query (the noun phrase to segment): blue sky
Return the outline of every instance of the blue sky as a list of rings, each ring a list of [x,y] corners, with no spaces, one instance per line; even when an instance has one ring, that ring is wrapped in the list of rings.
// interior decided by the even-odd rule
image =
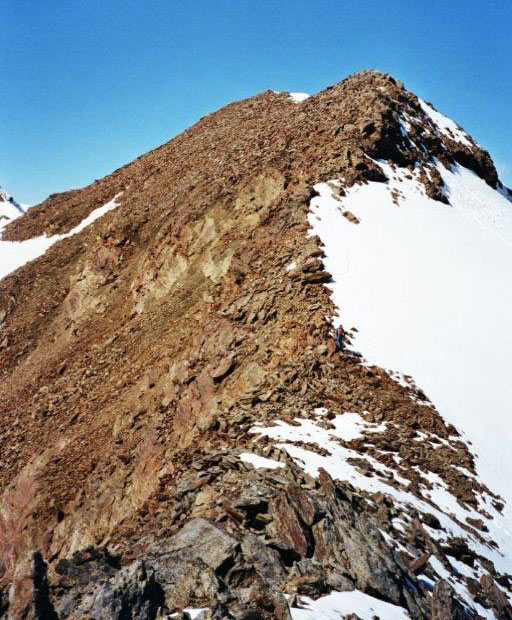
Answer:
[[[0,0],[0,68],[3,94],[0,109],[0,183],[20,201],[35,204],[53,192],[83,186],[173,137],[205,114],[233,100],[242,99],[267,89],[315,93],[358,69],[373,68],[389,72],[468,130],[493,156],[505,183],[512,184],[512,81],[509,76],[512,65],[512,0],[372,0],[368,2],[329,0]]]

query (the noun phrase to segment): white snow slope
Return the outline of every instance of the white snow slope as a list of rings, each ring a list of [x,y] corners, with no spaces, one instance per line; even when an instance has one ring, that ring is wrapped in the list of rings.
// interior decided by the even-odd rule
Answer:
[[[325,183],[315,186],[320,195],[312,200],[310,213],[311,233],[319,235],[326,250],[325,267],[333,275],[332,298],[339,312],[333,323],[358,328],[352,345],[363,354],[367,362],[412,376],[447,421],[453,423],[476,453],[479,478],[493,491],[499,493],[506,502],[503,517],[498,514],[488,524],[492,536],[499,544],[503,557],[492,557],[501,570],[512,573],[512,495],[510,449],[512,441],[512,205],[502,193],[494,190],[472,172],[460,166],[448,170],[438,164],[450,202],[450,206],[428,199],[416,177],[406,178],[407,171],[380,163],[390,182],[353,186],[341,200],[334,197],[330,187]],[[361,222],[355,225],[342,215],[343,210],[352,212]],[[451,510],[464,521],[464,511],[455,501]],[[399,206],[392,202],[391,190],[400,191]]]
[[[5,241],[1,239],[1,231],[10,220],[7,219],[0,221],[0,280],[23,265],[41,256],[53,245],[57,242],[78,233],[97,219],[116,207],[118,195],[109,202],[93,211],[78,225],[67,233],[49,237],[45,236],[41,236],[23,241]],[[16,214],[13,206],[11,210],[11,219],[21,213]],[[3,204],[9,203],[0,203],[0,209]]]
[[[509,449],[512,438],[512,384],[512,204],[473,173],[459,166],[448,172],[442,165],[437,166],[447,186],[450,206],[428,199],[416,180],[406,180],[403,170],[392,171],[386,164],[381,164],[391,181],[387,184],[373,183],[351,188],[341,203],[332,198],[329,186],[322,184],[317,187],[321,195],[312,201],[310,220],[313,232],[319,235],[326,247],[326,269],[333,274],[332,297],[340,313],[334,323],[357,328],[354,344],[370,363],[411,375],[446,419],[454,424],[475,446],[480,474],[491,489],[512,501],[511,468]],[[390,191],[393,187],[404,194],[398,207],[392,203]],[[340,206],[360,219],[360,225],[354,225],[341,214]]]

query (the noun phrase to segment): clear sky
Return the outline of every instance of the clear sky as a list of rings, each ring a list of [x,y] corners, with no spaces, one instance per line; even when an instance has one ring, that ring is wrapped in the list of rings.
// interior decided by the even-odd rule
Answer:
[[[371,68],[386,71],[405,82],[406,86],[458,122],[492,153],[504,182],[512,186],[512,0],[155,0],[0,0],[0,69],[3,96],[0,107],[0,183],[20,201],[35,204],[53,192],[83,186],[173,137],[205,114],[225,104],[268,89],[314,93],[360,69]]]

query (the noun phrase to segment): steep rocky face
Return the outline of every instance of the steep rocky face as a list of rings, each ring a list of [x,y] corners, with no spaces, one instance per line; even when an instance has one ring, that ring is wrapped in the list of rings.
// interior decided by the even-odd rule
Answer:
[[[285,94],[267,93],[229,106],[205,118],[172,141],[84,189],[52,196],[4,229],[3,240],[17,241],[69,232],[95,210],[117,196],[118,207],[78,233],[56,243],[45,254],[0,281],[0,572],[3,586],[0,609],[7,618],[151,618],[189,608],[206,608],[201,618],[290,618],[295,608],[332,591],[364,593],[413,618],[476,618],[483,609],[499,618],[512,618],[508,597],[512,581],[466,543],[465,534],[492,548],[482,520],[460,523],[461,536],[447,535],[441,545],[435,534],[444,528],[433,505],[431,514],[395,500],[398,492],[421,498],[420,483],[425,472],[438,475],[459,504],[482,512],[481,496],[499,512],[501,500],[475,478],[474,458],[454,427],[446,424],[422,391],[349,353],[335,354],[329,317],[335,315],[318,237],[307,237],[309,205],[317,182],[337,180],[332,190],[342,195],[353,184],[388,180],[377,160],[417,173],[428,197],[449,202],[435,164],[463,164],[495,189],[499,183],[491,158],[470,137],[436,127],[424,104],[388,75],[364,71],[298,104]],[[277,421],[283,430],[314,422],[328,440],[320,447],[306,432],[295,443],[324,457],[339,447],[358,476],[382,480],[388,492],[376,491],[334,476],[321,467],[315,476],[266,432]],[[332,435],[339,414],[354,413],[375,432],[352,438]],[[454,567],[453,558],[464,566],[486,568],[479,580]],[[461,600],[450,578],[467,588],[469,599]],[[270,459],[258,467],[253,455]],[[428,559],[434,557],[444,579]],[[414,441],[429,436],[434,442]]]

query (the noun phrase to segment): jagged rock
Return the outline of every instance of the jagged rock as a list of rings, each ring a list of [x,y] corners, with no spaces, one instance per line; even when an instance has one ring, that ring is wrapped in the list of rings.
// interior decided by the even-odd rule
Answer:
[[[96,589],[90,598],[83,600],[67,601],[67,607],[59,607],[59,614],[65,617],[70,614],[94,617],[100,620],[124,620],[127,616],[135,620],[155,620],[159,611],[164,606],[164,596],[161,588],[155,581],[152,571],[148,571],[142,562],[137,562],[121,570],[107,583]]]
[[[343,211],[342,215],[349,221],[355,224],[359,224],[360,222],[359,218],[356,217],[352,212],[348,211]]]
[[[302,275],[302,271],[299,267],[295,267],[289,271],[288,272],[288,277],[294,280],[300,279]]]
[[[270,511],[273,517],[273,528],[278,538],[291,549],[292,549],[301,557],[306,557],[310,545],[308,540],[307,531],[290,502],[285,494],[282,494],[270,503]]]
[[[55,605],[59,615],[69,615],[73,611],[93,615],[99,618],[124,618],[129,611],[134,619],[153,620],[161,607],[172,611],[202,601],[214,600],[222,589],[215,572],[222,571],[238,546],[237,541],[215,526],[204,519],[196,519],[191,521],[165,543],[148,551],[143,562],[137,561],[121,569],[117,563],[103,553],[92,549],[86,553],[76,554],[72,560],[60,562],[58,569],[62,577],[60,587],[65,589]],[[84,598],[84,592],[90,593]]]
[[[496,584],[490,574],[480,576],[480,585],[481,587],[479,599],[483,598],[486,599],[486,605],[494,610],[497,616],[498,620],[507,620],[512,618],[512,608],[506,595]]]
[[[291,620],[291,616],[289,606],[285,597],[282,592],[278,591],[272,582],[256,580],[249,588],[244,588],[240,590],[237,602],[232,607],[236,617],[246,620]]]
[[[467,610],[456,600],[454,590],[447,581],[439,581],[435,586],[433,590],[431,604],[431,620],[476,620],[477,616]]]
[[[429,559],[431,554],[429,552],[425,552],[419,557],[412,561],[409,565],[409,569],[414,573],[418,573],[422,571],[426,565]]]
[[[301,269],[303,273],[315,273],[321,271],[323,271],[324,267],[323,262],[320,258],[313,257],[308,259],[301,265]]]
[[[165,599],[163,589],[156,581],[152,569],[147,569],[143,562],[137,562],[120,571],[112,582],[113,591],[111,604],[106,606],[111,608],[112,617],[120,620],[129,615],[134,619],[147,620],[154,620],[157,616],[159,610],[163,608]],[[100,612],[97,617],[102,617]],[[105,607],[105,602],[101,603]]]
[[[326,271],[317,271],[319,272],[307,273],[303,274],[301,279],[303,284],[317,284],[329,282],[332,278],[331,274]]]
[[[233,357],[228,357],[220,362],[220,363],[212,373],[212,379],[217,383],[221,381],[229,375],[234,369],[236,365],[236,359]]]
[[[191,601],[213,600],[219,591],[219,584],[213,571],[199,559],[192,559],[179,553],[174,555],[151,556],[148,561],[151,565],[141,562],[135,562],[122,569],[117,570],[110,578],[91,582],[90,575],[86,577],[80,575],[80,565],[76,566],[73,572],[77,581],[63,583],[61,587],[65,586],[62,595],[56,589],[55,606],[59,617],[67,617],[73,614],[80,614],[106,620],[112,618],[123,620],[128,615],[135,620],[155,620],[160,609],[176,610],[189,605]]]
[[[126,617],[130,617],[134,620],[154,620],[164,604],[164,595],[162,589],[155,580],[154,572],[142,562],[137,561],[123,568],[100,551],[91,549],[87,553],[77,554],[69,561],[61,562],[59,569],[62,576],[58,587],[54,588],[53,600],[59,619],[73,616],[82,617],[93,617],[99,620],[115,619],[122,620]]]
[[[47,575],[47,566],[42,557],[40,552],[36,551],[33,555],[33,574],[32,578],[33,584],[33,590],[32,601],[34,612],[34,616],[35,620],[59,620],[49,596],[49,587]]]
[[[199,603],[215,600],[222,588],[214,570],[199,558],[184,552],[157,555],[153,553],[149,556],[147,561],[154,571],[155,579],[163,594],[163,603],[168,610],[174,611],[189,606],[195,606]]]
[[[206,519],[197,518],[188,522],[171,538],[159,544],[148,552],[148,558],[169,558],[176,553],[187,554],[192,558],[198,558],[214,571],[218,570],[230,560],[239,545],[238,541]]]
[[[320,511],[319,507],[314,505],[310,498],[306,494],[297,484],[292,482],[293,483],[288,484],[286,491],[287,497],[290,501],[297,512],[302,522],[308,526],[312,526],[315,521],[319,516]]]
[[[440,529],[441,525],[439,520],[436,516],[431,514],[432,513],[424,513],[423,516],[423,522],[430,527],[434,529]]]
[[[249,534],[244,539],[241,546],[242,552],[247,562],[254,566],[263,579],[278,586],[285,581],[287,574],[280,560],[279,553],[265,544],[259,539],[255,535]]]
[[[55,568],[56,572],[60,575],[60,583],[66,588],[72,584],[76,584],[82,587],[86,587],[98,581],[111,578],[120,568],[120,564],[119,557],[114,556],[104,549],[90,547],[74,553],[71,559],[64,558],[58,562]]]
[[[328,591],[327,583],[324,572],[320,566],[310,558],[304,558],[295,563],[290,573],[291,576],[287,584],[287,590],[297,592],[302,595],[316,597]]]
[[[325,492],[331,517],[316,525],[313,529],[315,537],[315,556],[325,562],[328,557],[333,564],[345,568],[347,574],[356,582],[359,589],[386,592],[386,599],[395,604],[400,604],[402,597],[411,598],[409,604],[422,618],[426,608],[425,603],[418,594],[419,586],[415,583],[415,579],[404,564],[400,557],[389,548],[373,523],[366,518],[365,514],[352,507],[349,501],[340,494],[327,472],[320,471],[320,482]]]

